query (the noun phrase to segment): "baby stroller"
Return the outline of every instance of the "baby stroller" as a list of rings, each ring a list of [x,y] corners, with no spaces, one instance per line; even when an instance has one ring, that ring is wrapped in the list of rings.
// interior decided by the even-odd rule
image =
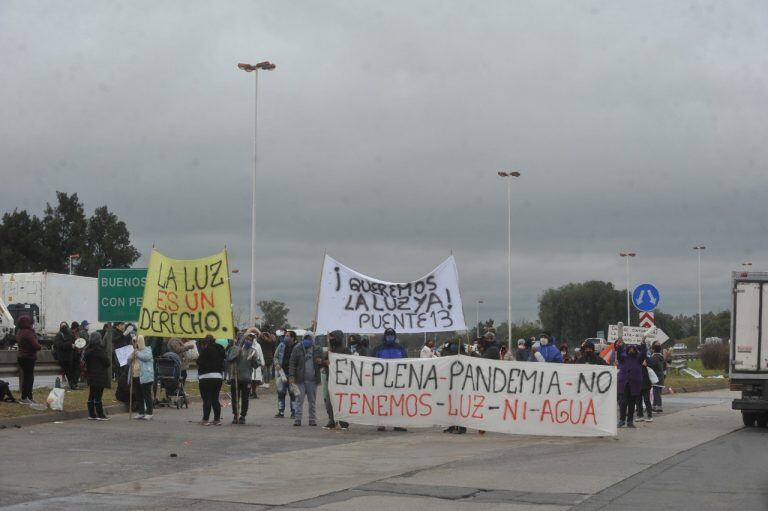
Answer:
[[[174,406],[178,409],[184,407],[189,408],[187,396],[184,390],[181,375],[181,359],[174,353],[168,352],[155,360],[155,406],[160,407],[169,407]],[[157,393],[158,388],[165,391],[165,397],[158,400]]]

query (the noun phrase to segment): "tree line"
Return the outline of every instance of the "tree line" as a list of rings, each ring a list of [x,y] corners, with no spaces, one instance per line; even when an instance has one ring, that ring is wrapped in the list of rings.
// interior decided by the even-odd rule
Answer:
[[[130,267],[141,255],[130,241],[130,234],[125,223],[121,220],[104,205],[96,208],[90,217],[86,217],[84,206],[79,199],[77,193],[70,194],[56,191],[57,203],[53,206],[47,202],[42,218],[23,210],[16,209],[4,213],[0,225],[0,273],[49,271],[59,273],[69,273],[69,256],[77,254],[79,258],[73,259],[73,274],[96,277],[99,268],[117,268]]]

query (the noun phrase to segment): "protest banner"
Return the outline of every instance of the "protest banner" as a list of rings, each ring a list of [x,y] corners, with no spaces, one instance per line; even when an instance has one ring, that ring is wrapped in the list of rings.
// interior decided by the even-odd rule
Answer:
[[[349,333],[376,333],[390,327],[401,333],[456,331],[466,330],[458,281],[458,273],[455,261],[452,255],[427,275],[415,281],[403,283],[386,282],[363,275],[343,265],[326,254],[322,269],[317,311],[317,331],[340,329]]]
[[[221,338],[231,338],[233,330],[228,264],[226,250],[206,258],[190,260],[179,260],[168,258],[153,249],[148,268],[138,327],[139,332],[145,336],[201,338],[209,334]]]
[[[345,355],[330,354],[329,389],[336,420],[365,425],[410,427],[461,426],[500,433],[557,436],[600,436],[617,435],[616,382],[617,369],[609,366],[533,363],[500,361],[464,356],[454,356],[426,359],[399,359],[391,360]]]
[[[658,341],[663,345],[669,338],[667,334],[657,327],[653,327],[650,329],[643,327],[638,327],[622,325],[620,336],[619,325],[609,325],[607,340],[612,343],[616,341],[621,336],[626,344],[640,344],[645,336],[648,342]]]

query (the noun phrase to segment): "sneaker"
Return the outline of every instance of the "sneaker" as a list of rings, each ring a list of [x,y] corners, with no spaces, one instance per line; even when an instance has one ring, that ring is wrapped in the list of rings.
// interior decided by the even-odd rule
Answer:
[[[133,417],[133,419],[144,419],[145,416],[146,415],[137,413]]]
[[[293,426],[295,427],[299,427],[301,426],[301,422],[296,420],[295,422],[294,420]]]
[[[147,414],[142,417],[143,420],[151,420],[153,419],[153,415],[151,414]]]
[[[234,416],[232,420],[232,424],[235,425],[239,424],[238,417]]]
[[[663,409],[662,408],[659,408],[653,412],[657,413],[663,413]]]
[[[625,421],[621,420],[619,420],[617,426],[617,428],[621,428],[625,427],[626,423]]]
[[[405,432],[408,430],[405,428],[400,427],[396,427],[395,426],[394,431],[399,432]]]
[[[651,417],[650,417],[646,419],[646,422],[652,422],[655,420]]]
[[[336,427],[336,423],[332,421],[330,421],[322,428],[328,430],[335,429]]]
[[[108,421],[111,419],[108,417],[98,417],[94,420],[101,421]]]
[[[273,418],[284,418],[284,413],[280,412],[279,412],[273,416],[275,417]]]
[[[382,426],[381,426],[377,428],[377,431],[386,431],[386,427]]]
[[[316,427],[317,425],[317,423],[315,422],[309,422],[309,424],[308,425],[312,427]]]
[[[90,416],[86,419],[91,420],[97,420],[97,417],[92,417]]]
[[[261,385],[260,384],[259,388],[263,388],[267,389],[270,388],[270,385],[266,383]]]
[[[211,424],[215,426],[220,426],[222,425],[222,421],[220,420],[214,420]]]
[[[340,427],[341,431],[349,431],[349,427],[347,426],[342,426]]]
[[[644,422],[647,420],[642,416],[640,416],[635,419],[638,422]]]
[[[241,416],[238,421],[238,424],[243,425],[247,424],[244,416]]]
[[[627,424],[627,428],[631,428],[636,429],[636,426],[635,426],[633,421],[629,421]]]

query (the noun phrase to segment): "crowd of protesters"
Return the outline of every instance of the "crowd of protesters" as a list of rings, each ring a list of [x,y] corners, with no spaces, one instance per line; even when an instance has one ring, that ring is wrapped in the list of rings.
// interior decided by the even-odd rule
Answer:
[[[71,390],[77,390],[82,379],[88,384],[88,419],[107,420],[102,401],[104,392],[117,379],[118,389],[128,387],[131,402],[135,404],[135,419],[152,420],[157,388],[154,361],[163,357],[176,360],[181,387],[186,383],[190,361],[196,361],[200,394],[203,403],[201,424],[211,426],[222,425],[221,390],[227,382],[232,410],[232,424],[245,425],[251,398],[258,398],[256,388],[265,387],[274,379],[277,396],[276,418],[284,418],[288,413],[295,427],[302,426],[306,415],[306,425],[317,427],[317,392],[321,390],[328,420],[325,429],[349,429],[349,423],[336,421],[328,388],[329,353],[346,354],[387,359],[407,358],[408,354],[393,329],[385,330],[380,344],[371,348],[367,339],[355,334],[345,337],[342,331],[332,331],[326,336],[327,348],[321,348],[310,331],[298,336],[295,330],[277,330],[273,335],[268,327],[260,329],[254,327],[235,333],[234,339],[216,339],[209,335],[198,341],[180,338],[162,339],[137,335],[133,326],[120,322],[106,325],[102,330],[89,332],[89,322],[85,320],[80,322],[62,322],[53,343],[53,355],[61,370],[61,378]],[[619,410],[618,427],[635,428],[635,420],[652,422],[654,413],[663,412],[661,396],[665,378],[667,358],[659,343],[626,344],[620,339],[606,348],[586,339],[572,354],[566,342],[557,346],[553,337],[546,333],[516,342],[516,349],[508,350],[497,342],[491,331],[467,345],[458,337],[437,348],[435,340],[427,339],[418,354],[422,359],[462,354],[490,359],[522,362],[602,365],[615,364],[618,368],[617,394]],[[21,316],[17,326],[18,361],[21,377],[21,402],[31,404],[37,353],[42,349],[29,316]],[[127,363],[120,367],[115,351],[127,346],[133,347]],[[451,426],[444,432],[461,434],[467,432],[465,427]]]

